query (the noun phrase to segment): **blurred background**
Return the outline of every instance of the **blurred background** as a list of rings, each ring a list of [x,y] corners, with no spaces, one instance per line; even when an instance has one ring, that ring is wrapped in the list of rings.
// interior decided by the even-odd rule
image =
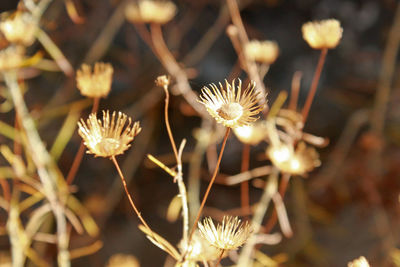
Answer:
[[[281,266],[346,266],[351,259],[364,255],[373,266],[400,266],[399,233],[400,145],[400,73],[397,64],[397,47],[387,48],[389,35],[394,23],[398,2],[393,0],[247,0],[240,3],[242,19],[250,39],[274,40],[279,44],[280,54],[263,81],[269,91],[268,102],[272,104],[280,91],[290,91],[292,77],[296,70],[302,72],[299,106],[303,107],[320,53],[310,48],[302,38],[301,25],[310,20],[333,18],[339,19],[343,28],[343,37],[337,49],[329,50],[314,102],[305,126],[305,132],[328,138],[329,146],[318,150],[322,164],[305,178],[295,176],[291,179],[284,201],[293,230],[293,238],[283,238],[279,244],[261,247],[268,256],[284,255],[285,261]],[[148,153],[155,155],[168,165],[173,165],[174,159],[164,124],[164,91],[154,85],[155,78],[167,72],[138,33],[138,29],[124,19],[123,0],[79,0],[74,2],[79,15],[71,19],[63,1],[52,1],[42,18],[40,25],[59,47],[76,70],[82,63],[109,62],[115,67],[111,93],[100,102],[100,109],[121,110],[140,122],[143,130],[135,139],[130,149],[119,158],[136,202],[149,224],[173,244],[178,244],[181,232],[181,220],[172,223],[165,218],[171,199],[179,192],[170,177],[145,158]],[[163,266],[166,255],[150,243],[137,227],[139,221],[132,212],[111,160],[85,155],[75,181],[77,197],[84,203],[100,226],[103,248],[92,255],[74,260],[72,266],[103,266],[111,255],[118,253],[132,254],[138,258],[142,266]],[[203,86],[221,81],[230,76],[237,63],[237,55],[224,29],[231,23],[224,1],[206,0],[174,0],[179,12],[172,21],[162,27],[167,44],[177,60],[186,68],[193,90],[199,92]],[[61,72],[44,72],[36,73],[27,81],[28,89],[24,96],[32,115],[38,119],[39,132],[46,143],[51,145],[61,126],[66,113],[57,108],[83,99],[76,87],[74,77],[67,77]],[[201,121],[181,96],[172,95],[170,106],[171,127],[177,144],[185,137],[187,141],[184,156],[184,181],[188,180],[188,164],[196,145],[196,140],[193,136],[194,129],[199,128]],[[215,209],[227,211],[240,205],[240,186],[227,186],[220,183],[214,186],[208,199],[206,213]],[[242,146],[232,133],[228,141],[221,167],[221,176],[239,174]],[[82,140],[76,132],[58,161],[62,173],[67,173]],[[264,151],[268,144],[261,144],[251,149],[250,169],[268,164]],[[383,108],[385,112],[383,132],[374,132],[374,114],[379,113]],[[78,247],[88,243],[88,237],[71,232],[71,247]],[[201,172],[202,196],[210,176],[204,157]],[[250,198],[252,203],[259,201],[262,191],[250,182]],[[389,98],[377,101],[377,92],[389,87]],[[385,84],[385,72],[392,64],[395,69],[389,84]],[[13,112],[0,114],[2,121],[13,124]],[[2,249],[9,247],[7,235],[0,238]],[[38,43],[29,48],[30,53],[43,50]],[[384,55],[388,48],[395,52],[384,61]],[[90,109],[83,109],[81,117],[86,118]],[[3,223],[8,215],[1,211],[0,219]],[[280,231],[279,226],[275,226],[272,232]],[[0,142],[7,143],[6,139],[0,136]]]

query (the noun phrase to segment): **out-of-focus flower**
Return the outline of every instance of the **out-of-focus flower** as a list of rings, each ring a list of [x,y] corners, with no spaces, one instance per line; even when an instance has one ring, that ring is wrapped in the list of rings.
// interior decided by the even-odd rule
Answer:
[[[94,65],[93,73],[90,65],[84,64],[81,67],[77,72],[76,76],[77,86],[80,91],[82,95],[93,98],[106,97],[109,93],[111,89],[113,70],[112,64],[99,62]]]
[[[252,231],[250,226],[248,222],[242,223],[238,217],[224,216],[222,223],[215,226],[211,218],[204,218],[203,223],[199,222],[198,224],[198,228],[201,235],[213,246],[221,250],[236,250],[246,242],[250,235]]]
[[[265,122],[266,121],[258,121],[256,122],[251,124],[238,127],[234,128],[234,132],[236,136],[241,142],[245,144],[256,145],[260,143],[262,141],[266,139],[268,134],[267,129]]]
[[[37,29],[37,24],[30,13],[21,11],[17,11],[6,17],[3,17],[0,23],[0,30],[6,38],[10,43],[20,44],[26,46],[31,45],[35,39],[35,32]]]
[[[242,83],[240,79],[236,79],[239,81],[237,85],[234,79],[230,85],[225,79],[225,89],[220,82],[219,85],[220,89],[214,84],[209,84],[210,90],[208,87],[204,87],[200,96],[200,101],[206,108],[209,113],[217,122],[222,124],[227,127],[234,128],[249,124],[256,121],[258,118],[254,117],[260,112],[262,108],[257,102],[258,93],[255,92],[255,82],[251,81],[242,94]]]
[[[6,48],[1,50],[0,51],[0,71],[14,69],[19,67],[23,64],[24,58],[25,49],[21,46],[17,46],[11,45]]]
[[[133,23],[151,23],[164,24],[170,21],[175,15],[177,10],[176,6],[173,2],[169,1],[142,0],[137,3],[130,3],[126,6],[125,13],[126,18]]]
[[[267,64],[269,65],[275,62],[279,54],[279,49],[278,44],[274,41],[263,41],[253,40],[245,44],[244,51],[245,55],[249,60],[253,60],[257,62]]]
[[[339,43],[342,37],[343,29],[341,26],[339,21],[335,19],[327,19],[329,20],[314,21],[305,23],[302,27],[302,31],[303,37],[310,46],[315,49],[325,49],[323,48],[331,49],[336,47]]]
[[[364,256],[362,256],[348,263],[348,267],[368,267],[370,266],[368,262]]]
[[[116,112],[114,111],[111,118],[110,117],[109,111],[103,111],[103,121],[98,120],[95,113],[90,114],[86,124],[82,118],[80,122],[78,122],[79,130],[78,132],[83,139],[85,145],[88,149],[87,153],[97,156],[110,158],[111,157],[122,154],[130,147],[130,143],[141,130],[139,122],[135,122],[131,127],[131,118],[121,112],[118,112],[118,118],[116,118]]]
[[[133,255],[121,254],[116,254],[112,255],[106,265],[106,267],[140,267],[139,261]]]
[[[304,175],[311,171],[316,167],[320,166],[321,163],[319,159],[319,155],[316,150],[312,147],[307,147],[304,142],[300,142],[297,146],[295,152],[293,146],[282,143],[279,145],[271,145],[267,150],[267,155],[275,167],[276,167],[284,173],[288,173],[294,175]]]
[[[182,266],[191,266],[190,263],[216,260],[220,254],[220,250],[213,246],[210,246],[208,242],[200,235],[197,229],[192,238],[189,246],[182,240],[178,245],[181,251],[186,253],[185,259],[187,260],[186,265],[182,263]]]

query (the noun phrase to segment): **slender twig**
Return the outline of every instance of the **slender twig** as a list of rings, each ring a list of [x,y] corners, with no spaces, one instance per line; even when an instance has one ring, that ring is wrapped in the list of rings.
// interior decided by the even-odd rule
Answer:
[[[55,217],[57,230],[58,261],[58,265],[62,267],[69,267],[70,263],[69,250],[68,252],[69,240],[67,230],[67,224],[64,212],[64,205],[60,202],[61,200],[59,195],[61,190],[65,187],[57,180],[58,174],[52,167],[52,163],[50,155],[46,149],[35,126],[35,124],[29,113],[21,92],[17,79],[17,72],[4,72],[4,79],[10,92],[18,116],[21,123],[21,128],[25,131],[27,138],[27,146],[32,155],[32,159],[36,167],[45,195],[49,202]]]
[[[4,198],[8,203],[9,203],[11,199],[10,188],[8,183],[7,180],[3,179],[0,179],[0,184],[3,192]]]
[[[153,232],[141,215],[141,214],[134,203],[130,193],[127,187],[126,181],[124,176],[114,155],[113,157],[112,155],[111,159],[115,166],[123,184],[124,189],[131,205],[137,215],[139,219],[143,224],[149,231]]]
[[[237,0],[226,0],[227,4],[232,20],[233,24],[236,26],[239,39],[240,39],[240,46],[236,49],[238,56],[242,55],[243,55],[243,48],[249,41],[243,22],[240,15],[240,10],[236,1]],[[263,82],[259,74],[258,68],[255,62],[248,60],[243,56],[242,57],[242,65],[245,66],[245,69],[249,76],[251,80],[254,80],[258,86],[256,88],[259,93],[259,103],[267,105],[264,97],[265,97],[267,93]]]
[[[161,87],[163,87],[165,94],[165,100],[164,115],[166,127],[173,151],[177,162],[179,161],[178,153],[177,149],[173,136],[170,125],[169,120],[169,115],[168,111],[169,105],[169,98],[170,98],[167,84],[165,84]]]
[[[56,62],[59,67],[65,74],[65,75],[70,77],[74,74],[74,70],[70,63],[58,47],[51,39],[47,34],[47,33],[39,28],[36,32],[36,36],[39,41]]]
[[[200,105],[197,101],[197,96],[192,90],[186,73],[180,66],[168,48],[163,37],[161,27],[159,24],[151,24],[150,28],[151,32],[152,44],[154,48],[155,54],[168,72],[176,79],[177,84],[177,88],[179,92],[192,107],[194,109],[203,117],[207,117],[208,115],[206,111],[202,109]]]
[[[218,266],[220,263],[223,257],[225,250],[223,249],[221,249],[221,252],[217,261],[215,267],[219,267]]]
[[[222,144],[217,163],[212,177],[207,188],[206,192],[204,196],[198,212],[195,220],[192,227],[191,232],[189,236],[189,240],[188,242],[190,243],[196,228],[201,215],[212,186],[215,180],[218,173],[222,157],[228,137],[230,132],[230,128],[228,127],[225,134]]]
[[[313,78],[307,98],[304,106],[302,111],[303,121],[304,122],[306,121],[315,95],[320,77],[323,67],[328,50],[327,48],[323,48],[321,51],[316,70],[314,74]]]
[[[109,159],[111,159],[115,166],[123,184],[123,186],[131,206],[134,210],[139,219],[147,230],[148,230],[151,236],[151,238],[159,244],[163,244],[163,242],[160,242],[157,236],[149,226],[141,215],[141,214],[134,203],[131,195],[129,192],[125,178],[115,157],[116,156],[113,156]],[[167,252],[172,256],[174,257],[174,253],[173,253],[166,247],[164,247],[166,251]]]
[[[188,235],[189,227],[189,213],[187,199],[187,194],[185,185],[183,181],[182,166],[182,157],[183,149],[187,141],[184,139],[181,144],[178,152],[174,139],[172,131],[170,126],[168,109],[169,105],[169,98],[168,82],[163,84],[163,88],[165,92],[165,107],[164,111],[165,121],[166,127],[171,144],[176,159],[177,165],[177,173],[174,179],[178,182],[178,187],[182,204],[183,226],[183,241],[186,245]]]
[[[76,176],[76,174],[81,164],[85,149],[85,145],[84,145],[83,141],[81,141],[80,146],[77,153],[76,154],[74,160],[68,173],[67,176],[66,180],[67,184],[72,184]],[[100,99],[97,96],[95,99],[94,97],[91,113],[97,113]]]
[[[241,252],[238,262],[237,267],[246,267],[250,266],[251,256],[252,252],[257,240],[257,234],[259,233],[263,219],[273,196],[277,191],[278,170],[275,167],[267,180],[269,181],[265,183],[265,187],[259,203],[256,208],[251,224],[253,232],[252,236],[248,240]]]
[[[302,72],[298,71],[296,71],[293,76],[292,80],[291,89],[290,100],[288,108],[295,111],[297,110],[297,105],[300,88],[300,84],[302,75]]]
[[[248,180],[241,182],[241,209],[242,207],[244,213],[246,213],[250,214],[250,210],[249,191],[249,184]],[[241,168],[241,172],[245,172],[249,170],[250,150],[250,145],[248,144],[243,144],[242,157]]]
[[[290,174],[284,173],[282,176],[279,186],[279,193],[282,199],[283,199],[286,193],[288,184],[290,179]],[[278,211],[274,210],[271,216],[267,222],[265,224],[263,233],[269,233],[276,224],[278,219],[277,212]]]

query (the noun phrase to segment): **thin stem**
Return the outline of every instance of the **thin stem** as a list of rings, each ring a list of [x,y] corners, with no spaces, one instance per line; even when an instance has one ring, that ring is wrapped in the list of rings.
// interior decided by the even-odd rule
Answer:
[[[137,215],[139,219],[147,229],[153,232],[141,215],[141,214],[134,203],[130,193],[127,187],[126,181],[123,174],[115,157],[116,156],[112,156],[111,159],[115,166],[123,184],[124,188],[125,191],[131,205]]]
[[[190,243],[196,228],[201,215],[212,186],[215,180],[218,173],[222,157],[228,137],[230,132],[230,128],[228,127],[225,134],[221,149],[219,155],[217,163],[212,177],[207,188],[206,192],[204,196],[192,228],[191,232],[189,236],[189,240],[188,242]]]
[[[249,184],[248,180],[241,182],[241,207],[244,214],[250,214],[250,210],[249,191]],[[248,144],[243,144],[242,156],[241,169],[241,173],[249,170],[250,150],[250,145]]]
[[[244,246],[240,255],[237,265],[239,267],[245,267],[250,266],[251,256],[252,253],[257,241],[257,235],[260,231],[262,222],[269,205],[274,194],[276,193],[277,189],[278,169],[274,168],[267,181],[265,185],[264,191],[254,213],[254,215],[251,224],[253,230],[253,234],[250,237],[247,242]]]
[[[81,141],[79,149],[75,156],[74,160],[72,164],[66,179],[67,184],[71,185],[76,176],[76,174],[80,166],[84,154],[85,148],[85,144],[84,146],[83,141]],[[97,113],[99,105],[100,100],[98,97],[94,98],[94,99],[92,108],[91,113]]]
[[[189,247],[188,239],[189,225],[189,214],[187,192],[186,187],[183,181],[182,172],[182,157],[183,149],[186,143],[186,140],[184,139],[181,144],[179,150],[178,155],[177,168],[178,172],[176,178],[178,184],[179,194],[181,199],[182,205],[183,227],[183,242]]]
[[[203,117],[207,117],[208,115],[206,111],[202,109],[200,105],[197,101],[197,96],[190,86],[188,78],[185,71],[181,67],[174,57],[170,50],[168,48],[163,37],[161,27],[159,24],[154,24],[150,24],[152,45],[154,53],[167,71],[168,71],[170,75],[174,77],[177,83],[177,88],[179,92],[185,99],[193,108],[199,114]]]
[[[56,62],[60,69],[64,72],[66,76],[70,77],[74,75],[74,70],[70,63],[66,58],[61,51],[57,46],[51,39],[47,34],[46,32],[39,28],[38,28],[36,33],[36,37],[46,50]]]
[[[317,66],[311,85],[305,104],[302,111],[303,121],[304,122],[306,121],[315,95],[320,77],[323,67],[328,50],[329,49],[325,48],[321,50],[321,51],[319,59]]]
[[[179,160],[177,148],[174,140],[170,125],[169,120],[168,107],[169,109],[169,96],[168,85],[164,85],[163,88],[165,92],[166,96],[165,97],[165,107],[164,111],[165,121],[166,127],[171,144],[177,163]]]
[[[302,72],[298,71],[296,71],[293,76],[292,80],[291,89],[290,100],[289,105],[289,109],[296,111],[297,109],[297,105],[300,88],[300,84],[302,75]]]
[[[283,199],[287,190],[288,183],[290,179],[290,174],[283,174],[282,177],[279,187],[279,193],[282,199]],[[275,208],[271,216],[264,226],[264,233],[269,233],[276,224],[278,217]]]
[[[10,188],[8,183],[7,180],[3,179],[0,179],[0,184],[3,192],[4,198],[9,204],[11,200]]]
[[[223,257],[223,255],[225,251],[226,250],[222,249],[216,264],[215,267],[219,267],[218,266],[220,263]]]

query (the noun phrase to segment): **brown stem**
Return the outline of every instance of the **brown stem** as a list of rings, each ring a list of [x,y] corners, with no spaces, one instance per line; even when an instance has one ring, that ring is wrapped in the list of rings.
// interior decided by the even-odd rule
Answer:
[[[229,126],[226,130],[225,136],[222,145],[219,155],[216,167],[215,168],[213,175],[209,183],[208,187],[204,196],[192,228],[191,233],[190,233],[188,241],[189,245],[192,238],[201,215],[212,186],[215,180],[218,173],[220,164],[227,140],[230,132]]]
[[[241,207],[244,214],[250,214],[250,210],[249,191],[249,185],[248,180],[241,182]],[[249,170],[250,150],[250,145],[248,144],[243,144],[242,157],[241,168],[241,172],[245,172]]]
[[[288,183],[290,179],[290,174],[283,174],[282,177],[279,187],[279,193],[283,199],[287,190]],[[272,214],[270,218],[267,222],[264,227],[264,233],[269,233],[276,224],[278,219],[276,210],[274,209]]]
[[[75,157],[68,174],[66,180],[69,185],[74,181],[75,177],[81,163],[84,154],[85,148],[85,144],[84,146],[83,141],[81,141],[80,146],[77,153],[76,153]],[[94,99],[92,108],[91,113],[97,113],[97,112],[99,105],[100,100],[98,97],[94,98]]]
[[[2,189],[5,201],[6,200],[9,204],[11,200],[10,188],[9,185],[7,181],[3,179],[0,179],[0,185]]]
[[[127,196],[132,207],[137,215],[139,219],[147,229],[151,232],[153,232],[141,215],[141,214],[134,203],[130,193],[129,192],[127,186],[126,181],[123,174],[115,157],[116,156],[112,156],[111,159],[113,162],[117,170],[122,182]]]
[[[219,257],[215,266],[215,267],[219,267],[218,266],[220,263],[223,257],[223,255],[225,251],[226,250],[222,249]]]
[[[302,111],[303,121],[304,122],[305,122],[308,116],[317,88],[320,77],[323,67],[328,50],[329,49],[325,48],[321,50],[321,51],[319,59],[317,66],[311,85],[305,104]]]
[[[179,161],[177,148],[174,140],[170,125],[169,120],[168,110],[169,104],[169,96],[168,85],[164,85],[163,88],[165,92],[166,95],[165,100],[165,113],[164,111],[165,118],[165,122],[168,134],[172,147],[177,163]]]
[[[296,111],[297,109],[297,105],[300,88],[300,84],[301,80],[302,72],[298,71],[296,71],[293,76],[292,80],[291,89],[290,100],[289,105],[289,109]]]

